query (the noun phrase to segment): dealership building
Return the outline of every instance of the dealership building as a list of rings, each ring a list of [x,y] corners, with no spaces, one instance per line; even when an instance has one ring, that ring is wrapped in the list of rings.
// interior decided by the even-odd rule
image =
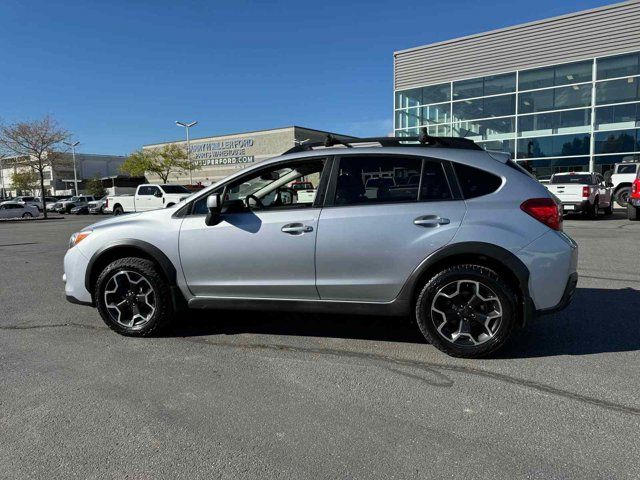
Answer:
[[[193,139],[190,142],[190,159],[193,166],[192,175],[194,184],[209,185],[241,169],[270,158],[280,155],[287,150],[303,142],[310,142],[323,141],[329,133],[339,139],[348,139],[353,137],[330,132],[295,126],[288,127]],[[180,171],[171,174],[169,181],[173,183],[189,184],[189,172]],[[172,143],[177,144],[186,149],[186,141],[178,141],[145,145],[142,149],[157,149]],[[160,181],[149,171],[146,175],[149,181]]]
[[[506,151],[537,176],[547,176],[557,171],[578,170],[607,171],[614,163],[640,158],[640,1],[635,0],[400,51],[394,52],[394,129],[397,136],[412,136],[425,126],[431,135],[459,136],[472,139],[486,149]]]

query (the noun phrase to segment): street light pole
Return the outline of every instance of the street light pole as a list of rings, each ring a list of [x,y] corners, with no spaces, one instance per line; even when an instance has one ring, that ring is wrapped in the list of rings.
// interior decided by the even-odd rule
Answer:
[[[190,185],[193,185],[192,166],[190,158],[190,144],[189,129],[194,126],[197,125],[198,121],[194,121],[190,123],[187,123],[179,121],[175,121],[176,125],[180,126],[185,128],[186,132],[187,150],[187,160],[189,165],[189,169]]]
[[[77,141],[73,143],[63,142],[67,146],[71,147],[72,151],[73,164],[74,176],[74,188],[75,192],[74,195],[78,197],[78,186],[77,173],[76,164],[75,151],[75,147],[79,145],[80,141]]]

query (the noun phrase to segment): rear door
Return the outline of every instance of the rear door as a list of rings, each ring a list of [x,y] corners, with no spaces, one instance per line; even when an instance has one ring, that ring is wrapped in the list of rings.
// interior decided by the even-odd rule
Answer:
[[[392,301],[399,293],[406,280],[423,259],[451,241],[463,218],[466,208],[454,178],[451,166],[447,161],[403,155],[369,155],[361,154],[336,157],[325,204],[320,216],[316,246],[316,264],[317,286],[320,298],[332,300],[384,302]],[[377,182],[377,188],[365,188],[365,180],[372,176],[392,178],[394,182]]]

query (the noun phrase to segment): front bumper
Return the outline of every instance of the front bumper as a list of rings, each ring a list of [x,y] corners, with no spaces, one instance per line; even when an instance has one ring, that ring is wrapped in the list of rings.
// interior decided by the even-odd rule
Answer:
[[[76,246],[68,250],[64,258],[64,270],[63,281],[65,285],[65,294],[68,300],[74,303],[85,305],[93,305],[93,299],[91,293],[87,291],[85,284],[85,274],[89,261]]]

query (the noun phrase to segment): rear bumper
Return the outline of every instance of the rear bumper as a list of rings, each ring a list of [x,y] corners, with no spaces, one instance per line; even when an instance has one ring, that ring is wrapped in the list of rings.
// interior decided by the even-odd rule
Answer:
[[[631,198],[630,196],[628,200],[629,204],[630,204],[635,207],[640,207],[640,198]]]
[[[559,303],[553,307],[536,310],[535,315],[538,316],[545,315],[555,313],[563,310],[570,304],[572,300],[577,287],[578,279],[578,273],[574,272],[569,278],[563,294]]]
[[[563,213],[574,213],[572,212],[580,213],[585,212],[589,210],[591,206],[590,202],[587,200],[579,202],[562,202]]]

